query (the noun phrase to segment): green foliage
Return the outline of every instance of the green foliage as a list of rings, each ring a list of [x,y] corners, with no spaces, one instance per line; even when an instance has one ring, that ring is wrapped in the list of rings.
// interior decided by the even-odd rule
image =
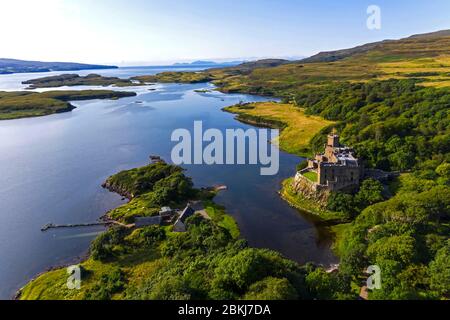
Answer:
[[[448,279],[448,267],[448,248],[446,242],[449,232],[449,227],[447,223],[450,211],[449,187],[438,184],[432,180],[424,179],[419,171],[417,174],[409,174],[400,177],[395,189],[396,195],[389,200],[371,205],[365,209],[356,219],[346,234],[340,249],[341,257],[340,271],[356,280],[368,265],[379,265],[382,272],[382,289],[373,291],[370,295],[370,299],[433,299],[445,297],[448,293]],[[369,190],[375,189],[371,182]]]
[[[415,38],[369,45],[341,52],[321,54],[309,61],[245,66],[188,73],[166,73],[154,76],[135,78],[143,82],[200,82],[213,80],[223,92],[243,92],[279,96],[301,108],[309,115],[318,115],[337,122],[334,126],[340,133],[344,143],[352,146],[369,167],[406,172],[390,186],[394,196],[385,202],[380,184],[372,180],[365,181],[356,195],[333,194],[328,205],[334,212],[319,207],[320,216],[329,220],[357,216],[354,222],[347,228],[339,247],[341,261],[339,273],[328,273],[322,268],[307,266],[303,268],[272,251],[248,248],[246,242],[230,235],[231,230],[214,218],[209,222],[196,215],[188,220],[188,232],[181,234],[163,233],[157,227],[126,234],[114,229],[99,237],[92,245],[92,256],[109,264],[97,262],[102,266],[113,264],[126,265],[132,275],[116,273],[103,277],[87,296],[110,299],[119,292],[127,299],[235,299],[246,298],[261,299],[290,298],[331,299],[355,298],[350,287],[351,281],[359,285],[363,272],[369,265],[378,264],[382,272],[382,289],[371,292],[370,299],[436,299],[449,298],[449,236],[450,200],[449,196],[450,130],[450,91],[446,88],[440,89],[417,86],[421,79],[368,81],[382,75],[389,75],[380,63],[398,63],[396,70],[406,69],[404,63],[432,60],[433,71],[398,71],[406,77],[435,77],[437,58],[448,46],[444,37]],[[117,217],[142,213],[151,215],[159,203],[183,200],[192,187],[179,170],[157,167],[125,172],[109,180],[109,186],[134,200]],[[3,118],[35,115],[65,111],[69,97],[33,96],[29,93],[1,93],[0,102]],[[326,127],[310,141],[310,150],[320,152],[332,127]],[[317,208],[305,199],[295,198],[287,181],[283,194],[292,203],[308,204],[314,212]],[[138,258],[146,260],[143,265],[136,266],[135,248],[143,248]],[[61,286],[66,279],[64,273],[60,282],[41,281],[48,286]],[[246,121],[260,122],[264,119],[255,115]],[[424,44],[432,58],[424,59]],[[62,276],[52,272],[51,277]],[[20,105],[22,109],[10,109]],[[91,276],[97,276],[97,269]]]
[[[383,185],[378,181],[371,179],[367,179],[362,182],[360,189],[355,195],[339,192],[332,192],[328,200],[327,207],[328,210],[345,214],[350,219],[355,217],[365,208],[376,203],[384,201],[383,192]]]
[[[439,176],[437,180],[438,183],[444,185],[450,185],[450,163],[445,162],[438,166],[435,171]]]
[[[339,299],[344,296],[349,295],[351,291],[349,278],[343,276],[339,273],[327,273],[324,269],[320,268],[315,268],[307,274],[306,279],[306,284],[310,291],[310,296],[317,299],[328,300]]]
[[[349,218],[354,217],[357,212],[357,206],[353,196],[350,194],[339,192],[333,192],[329,197],[327,205],[327,209],[334,212],[339,212],[346,215]]]
[[[355,200],[360,208],[365,208],[370,205],[380,202],[384,201],[383,192],[383,185],[378,181],[371,179],[367,179],[362,182],[359,192],[355,195]]]
[[[205,209],[209,217],[221,227],[225,228],[235,240],[240,236],[240,232],[239,227],[237,223],[230,215],[226,214],[225,208],[216,204],[211,201],[204,201]]]
[[[301,90],[295,97],[296,104],[306,108],[306,113],[323,116],[327,119],[343,122],[338,126],[342,134],[343,140],[348,144],[354,146],[358,153],[370,166],[382,169],[404,171],[414,168],[419,162],[431,159],[434,154],[445,154],[449,152],[450,116],[448,109],[450,101],[450,92],[446,89],[424,88],[416,86],[415,82],[411,80],[389,80],[387,81],[374,81],[366,83],[343,83],[308,89]],[[320,144],[313,140],[312,145],[323,145],[323,138],[320,138]]]
[[[193,188],[192,180],[184,175],[182,168],[164,163],[157,163],[143,167],[121,172],[108,178],[104,185],[107,188],[131,199],[130,203],[124,205],[111,211],[108,215],[114,219],[123,221],[131,224],[136,216],[153,216],[158,214],[161,207],[172,204],[176,205],[187,200],[195,199],[200,193]]]
[[[450,241],[448,241],[446,246],[439,250],[436,255],[434,260],[430,264],[429,268],[430,280],[430,285],[431,289],[436,291],[441,296],[449,297],[450,293]]]
[[[293,187],[293,178],[290,178],[283,181],[283,184],[281,194],[282,198],[291,204],[293,207],[297,208],[303,212],[306,212],[311,215],[313,219],[318,219],[318,218],[322,221],[326,221],[331,224],[341,223],[345,223],[349,221],[350,216],[347,212],[337,211],[333,211],[328,209],[326,204],[319,203],[315,199],[310,199],[297,192]],[[336,205],[340,205],[337,202]]]
[[[205,253],[226,246],[232,238],[229,232],[212,221],[206,220],[199,216],[193,216],[186,220],[186,223],[188,232],[169,238],[164,244],[162,248],[162,255],[169,257],[179,256],[184,257],[192,253]]]
[[[117,293],[124,289],[125,283],[125,279],[124,274],[121,269],[116,268],[106,274],[103,274],[98,282],[90,289],[85,293],[85,300],[110,300],[113,294]]]
[[[146,280],[135,286],[127,288],[127,298],[134,299],[174,299],[178,300],[193,299],[228,299],[247,298],[272,299],[276,298],[291,299],[301,296],[306,297],[306,289],[303,285],[303,274],[298,265],[284,258],[279,254],[272,251],[248,248],[245,241],[232,239],[226,230],[217,226],[214,222],[202,219],[198,217],[193,217],[188,220],[188,232],[172,236],[163,242],[162,248],[163,256],[170,261],[150,275]]]
[[[247,290],[250,284],[261,280],[265,278],[270,274],[272,267],[268,258],[264,252],[251,249],[246,249],[235,256],[222,260],[217,269],[216,270],[216,285],[221,288],[229,291],[244,292]]]
[[[384,237],[379,239],[374,243],[370,245],[367,250],[367,254],[372,261],[379,263],[388,260],[396,261],[399,264],[404,267],[411,264],[415,255],[415,240],[413,237],[405,235],[399,235],[401,236]]]
[[[183,169],[177,166],[170,165],[163,163],[156,163],[144,167],[123,171],[108,178],[105,184],[106,187],[123,195],[132,198],[150,192],[154,192],[154,200],[156,204],[167,202],[172,200],[174,201],[188,197],[193,194],[191,179],[184,176]]]
[[[158,226],[148,226],[143,228],[135,230],[131,235],[129,235],[126,239],[129,243],[138,248],[146,247],[150,247],[166,239],[166,234],[164,230]]]
[[[298,294],[295,289],[286,278],[281,279],[269,277],[261,281],[257,282],[250,286],[250,287],[243,299],[246,300],[298,300]]]
[[[103,233],[96,238],[92,243],[90,248],[91,256],[94,260],[106,261],[115,257],[117,251],[120,251],[120,246],[123,242],[124,237],[126,232],[122,227],[111,227],[107,232]]]

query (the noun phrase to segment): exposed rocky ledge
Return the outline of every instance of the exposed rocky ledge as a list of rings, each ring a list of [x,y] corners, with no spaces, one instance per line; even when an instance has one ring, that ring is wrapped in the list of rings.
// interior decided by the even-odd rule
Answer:
[[[325,209],[327,205],[331,192],[325,188],[322,188],[318,185],[309,180],[305,177],[299,174],[298,173],[293,182],[293,190],[298,193],[301,193],[306,199],[315,201],[321,207]]]

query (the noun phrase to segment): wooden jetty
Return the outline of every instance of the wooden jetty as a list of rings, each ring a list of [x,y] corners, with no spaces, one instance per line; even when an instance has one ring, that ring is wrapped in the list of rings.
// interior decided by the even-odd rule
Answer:
[[[89,223],[71,224],[67,224],[59,225],[51,223],[44,225],[40,230],[44,232],[51,229],[72,228],[80,227],[99,226],[107,226],[115,223],[113,222],[110,221],[106,222],[99,222]]]
[[[109,220],[101,222],[86,223],[72,224],[65,224],[59,225],[51,223],[44,225],[41,229],[42,233],[43,232],[47,231],[51,229],[74,228],[83,227],[100,226],[103,226],[118,225],[123,227],[130,228],[134,226],[135,225],[126,225],[117,221]]]

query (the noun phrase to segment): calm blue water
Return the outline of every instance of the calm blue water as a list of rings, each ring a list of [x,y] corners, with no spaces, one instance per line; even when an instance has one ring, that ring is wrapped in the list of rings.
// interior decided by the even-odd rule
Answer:
[[[169,141],[172,131],[177,128],[192,128],[194,120],[203,120],[204,129],[250,128],[234,120],[233,115],[222,112],[221,108],[243,101],[262,101],[266,98],[246,95],[228,95],[220,93],[195,93],[195,89],[212,88],[207,84],[185,85],[173,84],[127,89],[139,92],[138,96],[114,101],[97,100],[73,103],[78,107],[73,112],[43,117],[0,122],[0,299],[10,299],[15,291],[39,273],[52,266],[69,263],[86,253],[90,242],[102,228],[88,228],[42,232],[39,227],[50,222],[61,224],[94,221],[106,212],[122,203],[120,197],[99,187],[107,177],[119,171],[147,164],[149,154],[157,154],[169,161],[173,143]],[[328,241],[320,236],[314,225],[280,199],[276,193],[282,180],[294,174],[299,158],[281,152],[280,159],[280,173],[273,177],[260,177],[259,166],[186,166],[197,187],[224,184],[230,188],[218,196],[215,201],[225,206],[238,222],[243,235],[252,246],[274,249],[301,263],[309,261],[326,264],[336,261],[328,246]],[[41,78],[42,74],[0,76],[0,90],[18,90],[20,81],[35,77]],[[96,73],[126,77],[133,75],[154,73],[162,70],[140,68],[125,68],[116,70],[95,70]]]

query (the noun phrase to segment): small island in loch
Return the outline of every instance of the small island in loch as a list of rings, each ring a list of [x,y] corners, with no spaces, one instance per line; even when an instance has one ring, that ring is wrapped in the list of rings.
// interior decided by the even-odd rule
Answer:
[[[75,91],[49,91],[41,93],[16,91],[17,92],[4,92],[0,91],[0,120],[6,120],[30,117],[44,116],[52,114],[72,111],[75,107],[68,101],[74,101],[98,99],[116,99],[135,96],[135,92],[128,92],[105,90],[79,90]]]
[[[76,74],[61,74],[63,75],[52,76],[28,80],[21,83],[26,84],[30,86],[26,89],[48,88],[52,88],[66,86],[114,86],[119,87],[136,86],[143,85],[138,81],[133,81],[129,79],[123,79],[116,77],[107,77],[96,74],[91,74],[84,76],[80,76]]]

